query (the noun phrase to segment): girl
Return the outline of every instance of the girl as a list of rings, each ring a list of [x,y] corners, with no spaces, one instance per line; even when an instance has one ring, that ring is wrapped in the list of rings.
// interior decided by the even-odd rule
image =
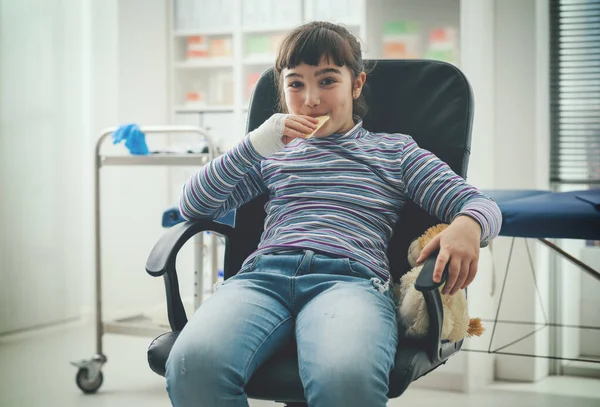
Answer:
[[[398,343],[398,330],[386,251],[400,209],[409,198],[450,226],[421,251],[421,263],[433,250],[440,249],[434,277],[438,282],[445,264],[449,262],[449,277],[443,291],[453,294],[471,284],[476,274],[480,243],[498,235],[502,217],[496,204],[460,178],[430,152],[420,149],[408,135],[373,133],[362,127],[361,119],[367,111],[361,94],[366,78],[359,42],[346,29],[330,23],[314,22],[298,27],[281,44],[275,69],[282,113],[274,115],[225,154],[205,166],[185,184],[180,206],[186,219],[216,218],[263,193],[269,192],[264,231],[258,248],[244,263],[238,274],[225,282],[195,313],[179,336],[168,358],[166,376],[169,395],[174,406],[249,406],[244,388],[255,370],[293,337],[297,343],[300,375],[310,407],[382,407],[386,405],[389,379]],[[330,117],[311,138],[319,116]]]

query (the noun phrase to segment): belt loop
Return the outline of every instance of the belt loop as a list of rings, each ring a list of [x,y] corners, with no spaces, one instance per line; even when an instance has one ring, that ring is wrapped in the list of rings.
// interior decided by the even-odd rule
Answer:
[[[314,252],[310,250],[304,250],[304,253],[299,265],[295,273],[295,275],[301,275],[306,274],[311,272],[312,264],[313,260]],[[304,272],[303,269],[307,269]]]
[[[315,253],[311,250],[306,250],[306,254],[308,267],[308,271],[307,274],[312,274],[313,270],[313,258]]]

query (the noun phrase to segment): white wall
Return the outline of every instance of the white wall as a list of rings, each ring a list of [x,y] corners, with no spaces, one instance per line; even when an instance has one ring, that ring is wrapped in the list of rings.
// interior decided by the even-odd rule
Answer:
[[[548,117],[547,78],[547,12],[542,1],[497,0],[495,12],[495,77],[496,83],[495,112],[496,118],[494,148],[494,187],[498,189],[548,189],[548,155],[549,135],[546,122]],[[509,320],[543,322],[540,304],[536,295],[524,241],[520,239],[516,242],[510,272],[499,318]],[[543,377],[548,373],[548,360],[508,356],[499,356],[496,361],[496,379],[535,381]],[[541,286],[545,309],[548,310],[548,282],[549,278],[547,250],[530,241],[530,247],[537,271],[537,279]],[[544,331],[504,351],[538,354],[548,354],[548,332]],[[499,238],[494,242],[495,259],[499,272],[496,278],[498,286],[494,300],[496,305],[511,243],[511,238]],[[495,348],[506,344],[534,330],[533,326],[500,325],[496,331]]]
[[[91,3],[91,80],[92,84],[91,125],[87,149],[89,156],[87,177],[86,206],[90,218],[86,219],[88,226],[86,256],[88,263],[84,285],[84,311],[87,315],[94,310],[94,261],[92,208],[93,147],[103,129],[127,123],[136,123],[142,125],[160,125],[168,123],[167,64],[166,2],[159,0],[112,0]],[[101,169],[102,259],[102,277],[105,320],[144,312],[164,300],[164,287],[162,279],[155,279],[145,274],[144,265],[149,252],[163,231],[160,225],[162,211],[173,202],[168,196],[168,170],[163,167],[105,167]],[[113,146],[110,140],[104,144],[104,152],[110,154],[129,154],[123,145]],[[158,148],[164,145],[160,136],[147,135],[147,142],[150,148]]]
[[[475,104],[475,111],[473,127],[472,151],[467,181],[480,189],[493,188],[497,162],[494,153],[494,141],[497,136],[495,129],[496,113],[494,108],[496,88],[494,80],[496,68],[494,51],[495,35],[494,0],[463,0],[461,4],[463,8],[461,15],[461,30],[462,50],[461,63],[473,89]],[[489,249],[481,249],[478,275],[469,289],[469,316],[484,318],[492,313],[493,303],[489,300],[492,284],[492,259]],[[474,391],[493,381],[493,368],[494,356],[483,354],[462,352],[465,356],[464,368],[466,373],[462,388],[466,392]],[[479,349],[481,340],[478,338],[465,344],[466,348]]]
[[[84,85],[83,80],[82,4],[76,0],[24,0],[20,1],[2,0],[0,4],[0,85],[1,91],[0,120],[0,226],[0,334],[71,319],[79,315],[81,270],[83,264],[81,235],[83,211],[79,186],[86,181],[81,172],[80,155],[82,149]]]
[[[87,79],[86,83],[88,94],[85,114],[87,126],[85,130],[84,145],[81,151],[81,168],[85,181],[82,186],[82,196],[84,212],[82,236],[84,265],[82,269],[81,287],[82,297],[80,306],[82,314],[89,318],[93,313],[95,300],[94,279],[94,181],[94,151],[96,140],[103,129],[115,125],[119,106],[118,93],[118,56],[117,52],[118,36],[118,13],[117,0],[106,0],[101,2],[90,0],[86,0],[82,17],[85,29],[84,36],[88,45],[86,49],[84,73]]]

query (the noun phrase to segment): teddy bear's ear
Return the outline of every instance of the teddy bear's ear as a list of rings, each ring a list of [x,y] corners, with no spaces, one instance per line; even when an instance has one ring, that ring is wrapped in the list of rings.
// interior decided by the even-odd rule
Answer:
[[[409,265],[413,268],[417,266],[416,261],[418,258],[422,249],[422,248],[419,243],[419,239],[417,239],[413,241],[409,247],[408,252],[408,259]]]
[[[441,223],[443,224],[438,224],[431,227],[424,232],[418,239],[421,245],[421,248],[425,247],[434,237],[444,231],[449,225],[447,224]]]
[[[408,252],[408,261],[412,268],[416,267],[416,261],[420,254],[422,249],[437,235],[443,231],[448,227],[448,224],[441,223],[433,226],[427,229],[420,237],[413,241],[409,247]]]

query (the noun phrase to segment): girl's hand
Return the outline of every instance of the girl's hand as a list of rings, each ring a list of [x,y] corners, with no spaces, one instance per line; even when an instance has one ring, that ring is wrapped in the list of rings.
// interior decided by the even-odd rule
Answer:
[[[290,142],[297,138],[305,138],[307,134],[309,134],[317,128],[318,120],[310,116],[294,115],[288,115],[285,121],[285,125],[282,138],[283,143],[287,145]]]
[[[454,295],[458,290],[466,288],[475,278],[478,268],[478,262],[480,246],[481,230],[479,223],[469,216],[458,216],[450,225],[423,248],[417,261],[417,264],[422,264],[435,250],[440,249],[435,266],[433,277],[434,282],[439,282],[446,264],[449,263],[449,274],[442,292],[444,294]]]
[[[256,129],[248,134],[251,143],[257,152],[263,157],[268,157],[280,151],[290,142],[296,138],[304,138],[316,128],[317,119],[307,116],[303,116],[279,113],[275,113]]]

